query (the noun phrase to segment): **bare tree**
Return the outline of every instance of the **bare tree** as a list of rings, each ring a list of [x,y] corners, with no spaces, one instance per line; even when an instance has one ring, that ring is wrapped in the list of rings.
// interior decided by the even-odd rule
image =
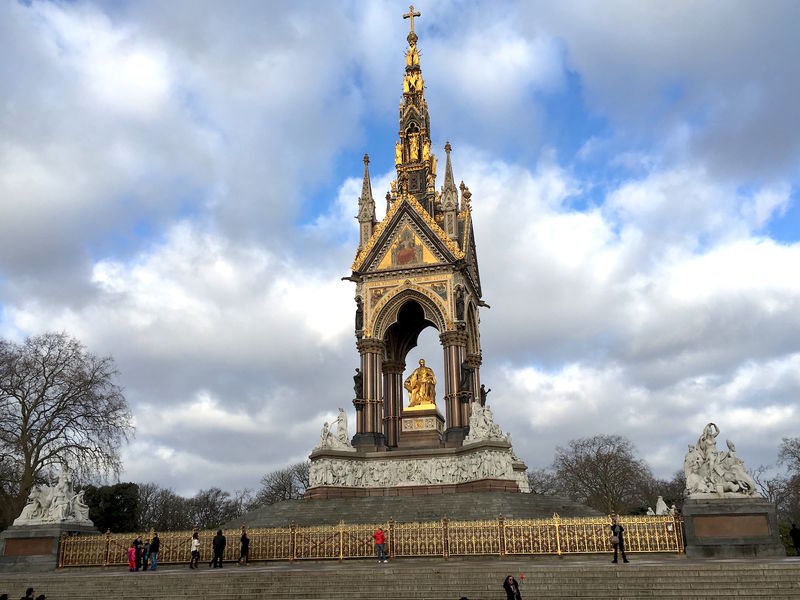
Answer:
[[[783,438],[781,445],[779,448],[779,462],[786,465],[793,474],[800,475],[800,437],[794,438]]]
[[[118,472],[120,466],[119,445],[132,434],[131,416],[121,388],[113,382],[117,374],[112,357],[98,357],[90,353],[80,342],[64,333],[48,333],[27,339],[22,345],[0,339],[0,484],[0,505],[6,510],[0,517],[5,524],[19,513],[33,485],[60,464],[67,464],[81,475]]]
[[[262,478],[261,487],[257,492],[252,506],[259,506],[267,504],[271,504],[282,501],[302,498],[309,484],[309,475],[310,463],[306,461],[265,474]]]
[[[541,495],[559,495],[561,491],[558,485],[558,479],[555,473],[548,469],[543,468],[528,471],[527,476],[531,493]]]
[[[231,494],[218,488],[210,488],[206,490],[200,490],[194,497],[189,500],[189,504],[192,514],[193,524],[203,529],[214,528],[226,522],[241,516],[243,512],[243,503],[235,498],[231,499]]]
[[[653,476],[646,464],[635,456],[635,450],[629,439],[616,435],[597,435],[592,437],[578,439],[570,441],[567,448],[557,447],[553,468],[561,486],[569,497],[584,502],[594,508],[608,513],[638,510],[648,501],[643,491],[652,485]]]

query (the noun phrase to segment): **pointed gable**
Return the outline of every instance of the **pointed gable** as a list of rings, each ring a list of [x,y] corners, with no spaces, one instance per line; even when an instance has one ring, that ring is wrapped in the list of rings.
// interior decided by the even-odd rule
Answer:
[[[353,272],[361,272],[418,267],[423,267],[429,265],[451,263],[464,258],[465,254],[454,241],[450,239],[413,196],[407,195],[394,203],[381,223],[376,227],[372,237],[356,257],[352,267]]]

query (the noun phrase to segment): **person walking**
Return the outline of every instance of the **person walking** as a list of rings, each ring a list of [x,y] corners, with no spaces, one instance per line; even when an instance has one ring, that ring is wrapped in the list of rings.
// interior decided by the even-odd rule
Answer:
[[[191,543],[191,548],[190,569],[196,569],[198,568],[200,544],[198,532],[194,532],[192,536]]]
[[[611,542],[614,548],[614,556],[612,563],[618,563],[618,551],[621,553],[624,563],[628,563],[629,561],[626,556],[624,546],[624,527],[618,523],[617,516],[612,514],[611,532],[612,530]]]
[[[244,532],[243,530],[240,542],[241,542],[239,565],[247,565],[249,561],[249,548],[250,540],[245,530]]]
[[[226,538],[223,534],[221,529],[219,529],[212,542],[213,553],[213,557],[209,567],[219,568],[223,568],[223,557],[226,544]]]
[[[374,538],[378,562],[379,563],[383,562],[384,564],[388,562],[385,551],[385,534],[382,528],[379,527],[373,534],[372,537]]]
[[[150,548],[151,570],[154,571],[157,569],[157,559],[160,548],[160,540],[158,536],[157,532],[154,532],[153,537],[150,543]]]
[[[518,582],[509,574],[504,581],[503,587],[506,592],[507,596],[507,600],[522,600]]]

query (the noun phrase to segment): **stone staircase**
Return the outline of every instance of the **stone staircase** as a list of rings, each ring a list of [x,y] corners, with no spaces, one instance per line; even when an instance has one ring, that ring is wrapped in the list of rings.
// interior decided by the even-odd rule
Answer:
[[[565,498],[512,492],[464,492],[466,493],[417,496],[391,496],[290,500],[263,507],[229,523],[225,524],[224,528],[237,528],[244,520],[249,528],[264,527],[287,527],[293,520],[298,526],[335,524],[341,521],[348,523],[374,523],[387,521],[390,517],[399,522],[417,522],[439,520],[446,515],[451,520],[496,520],[501,513],[505,518],[550,518],[556,513],[563,517],[599,516],[600,513],[584,505]]]
[[[165,567],[156,572],[127,573],[127,569],[80,569],[41,574],[0,574],[0,593],[7,592],[12,599],[19,598],[29,584],[50,600],[135,598],[139,599],[180,600],[191,598],[204,600],[313,599],[457,600],[463,596],[473,600],[505,599],[501,585],[505,575],[512,574],[520,581],[523,598],[752,598],[775,600],[800,597],[800,559],[777,559],[769,561],[694,561],[681,556],[632,555],[630,564],[611,565],[608,557],[581,557],[520,559],[440,560],[408,559],[379,564],[371,560],[332,562],[269,563],[240,567],[229,565],[222,569],[192,571],[185,567]]]

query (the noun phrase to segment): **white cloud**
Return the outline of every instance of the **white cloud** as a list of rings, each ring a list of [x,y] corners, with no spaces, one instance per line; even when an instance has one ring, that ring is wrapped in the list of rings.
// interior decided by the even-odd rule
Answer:
[[[341,281],[355,253],[357,199],[361,189],[360,153],[374,152],[372,166],[391,162],[407,25],[390,5],[301,4],[278,12],[259,3],[226,6],[174,0],[107,9],[89,4],[8,3],[0,7],[0,75],[11,84],[0,91],[0,332],[16,338],[50,329],[66,329],[96,352],[115,356],[140,435],[126,450],[127,478],[165,482],[187,492],[217,484],[232,489],[255,485],[263,472],[303,458],[316,442],[320,426],[340,405],[352,413],[352,371],[358,360],[353,333],[353,285]],[[708,420],[715,420],[750,464],[774,461],[776,439],[796,432],[800,327],[799,244],[771,240],[770,228],[792,212],[797,144],[792,63],[776,50],[795,47],[791,4],[723,10],[717,5],[611,3],[596,12],[569,3],[515,6],[440,2],[428,8],[418,27],[434,140],[452,139],[454,174],[470,186],[484,295],[493,308],[482,311],[483,379],[494,390],[489,398],[500,424],[511,432],[522,456],[536,467],[550,462],[555,445],[603,431],[628,435],[662,476],[681,467],[684,449]],[[373,190],[380,218],[392,173],[373,168]],[[429,329],[415,351],[441,356],[436,335]],[[555,121],[543,111],[564,104]],[[141,460],[154,449],[162,464]],[[576,156],[563,153],[574,141]],[[249,449],[245,458],[233,438]]]

